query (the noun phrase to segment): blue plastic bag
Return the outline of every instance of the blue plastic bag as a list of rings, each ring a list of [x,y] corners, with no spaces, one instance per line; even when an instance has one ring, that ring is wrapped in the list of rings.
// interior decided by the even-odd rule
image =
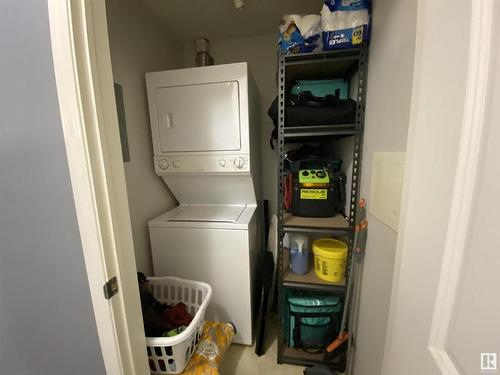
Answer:
[[[278,45],[281,53],[300,53],[311,52],[317,50],[321,50],[320,15],[308,15],[304,16],[296,15],[285,15],[282,19],[279,28],[280,31]]]
[[[332,12],[335,11],[349,11],[367,9],[371,10],[371,0],[328,0],[324,2],[329,8]]]

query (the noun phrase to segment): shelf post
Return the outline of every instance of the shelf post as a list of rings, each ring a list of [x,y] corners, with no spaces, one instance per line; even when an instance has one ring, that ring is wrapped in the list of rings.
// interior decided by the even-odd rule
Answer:
[[[278,188],[278,272],[278,305],[279,327],[277,359],[278,363],[283,363],[284,339],[283,324],[283,318],[282,314],[284,305],[284,299],[286,295],[283,285],[283,239],[284,235],[283,224],[283,220],[284,214],[283,209],[283,192],[284,156],[285,152],[284,145],[285,106],[285,91],[286,87],[285,72],[285,56],[279,53],[278,76],[278,145],[279,159]]]

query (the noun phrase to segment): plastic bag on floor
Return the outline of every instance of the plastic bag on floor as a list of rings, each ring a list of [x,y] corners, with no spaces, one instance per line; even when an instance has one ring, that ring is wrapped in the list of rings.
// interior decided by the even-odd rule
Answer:
[[[218,366],[226,349],[231,343],[235,333],[235,330],[233,325],[229,323],[224,323],[207,321],[204,326],[202,335],[194,353],[188,365],[182,373],[182,375],[219,375]]]
[[[321,11],[321,26],[323,46],[323,50],[329,50],[343,48],[351,48],[360,45],[361,43],[369,41],[370,33],[370,24],[371,0],[326,0]]]

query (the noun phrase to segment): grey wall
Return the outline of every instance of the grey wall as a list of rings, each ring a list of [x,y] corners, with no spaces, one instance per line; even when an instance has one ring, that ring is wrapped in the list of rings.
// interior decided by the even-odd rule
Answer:
[[[38,0],[0,0],[0,232],[0,374],[84,375],[105,373],[91,302],[70,182],[55,86],[49,31],[47,2]]]

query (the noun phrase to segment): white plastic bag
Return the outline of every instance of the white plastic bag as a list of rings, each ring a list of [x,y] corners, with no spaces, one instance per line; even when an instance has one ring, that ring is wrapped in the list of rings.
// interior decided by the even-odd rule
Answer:
[[[280,32],[279,43],[279,48],[282,53],[297,53],[310,52],[321,49],[321,17],[318,15],[307,15],[303,16],[299,15],[285,15],[282,19],[279,28]]]
[[[346,5],[338,1],[331,0],[324,3],[321,12],[321,27],[323,43],[323,50],[329,50],[339,48],[347,48],[354,47],[369,39],[370,11],[369,1],[357,1],[355,5],[350,4]]]

